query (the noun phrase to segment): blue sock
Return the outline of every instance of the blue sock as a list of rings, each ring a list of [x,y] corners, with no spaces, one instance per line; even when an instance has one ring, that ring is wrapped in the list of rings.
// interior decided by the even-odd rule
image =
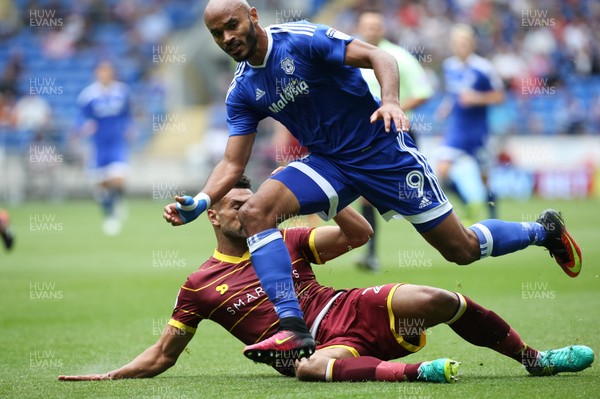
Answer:
[[[499,256],[518,251],[525,248],[530,245],[541,245],[546,236],[546,232],[544,228],[540,223],[534,222],[510,222],[494,219],[488,219],[475,224],[468,228],[476,233],[480,243],[481,255],[481,259],[490,256]]]
[[[272,228],[259,233],[247,239],[253,267],[269,299],[273,304],[280,319],[288,317],[296,317],[303,318],[296,295],[292,278],[292,267],[290,255],[279,230],[275,228]]]

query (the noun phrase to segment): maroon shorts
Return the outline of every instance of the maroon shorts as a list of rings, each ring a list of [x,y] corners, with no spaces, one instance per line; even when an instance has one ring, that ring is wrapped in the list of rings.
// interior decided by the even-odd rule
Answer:
[[[337,298],[321,322],[316,336],[317,350],[332,347],[343,347],[349,350],[355,357],[362,356],[372,356],[382,360],[389,360],[399,358],[418,351],[424,347],[426,343],[425,333],[421,333],[418,346],[406,342],[402,336],[397,333],[397,323],[391,307],[392,298],[395,291],[401,284],[390,284],[382,286],[377,286],[360,289],[352,289],[344,293]]]

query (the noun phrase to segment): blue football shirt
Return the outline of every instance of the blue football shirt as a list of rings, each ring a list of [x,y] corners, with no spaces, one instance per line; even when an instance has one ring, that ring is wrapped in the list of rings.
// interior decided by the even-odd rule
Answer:
[[[379,107],[379,103],[371,94],[359,69],[344,65],[346,47],[354,38],[329,27],[302,21],[270,26],[265,29],[268,37],[268,48],[263,64],[259,66],[252,66],[247,61],[239,64],[228,91],[226,100],[228,129],[230,136],[251,134],[257,131],[258,122],[267,117],[272,117],[282,123],[298,140],[301,145],[308,147],[311,153],[354,159],[366,156],[365,150],[374,146],[376,139],[386,136],[382,120],[372,125],[369,120],[372,113]]]
[[[118,82],[113,82],[107,87],[105,87],[97,81],[83,90],[79,96],[78,101],[80,107],[84,118],[95,120],[97,127],[92,139],[96,145],[102,147],[121,146],[126,144],[126,133],[131,124],[130,97],[129,89],[124,83]]]
[[[483,92],[501,90],[503,86],[501,80],[495,71],[491,62],[480,56],[472,53],[463,64],[457,57],[450,57],[443,62],[443,71],[447,93],[452,99],[452,108],[448,118],[444,140],[446,145],[466,151],[473,154],[485,144],[489,132],[488,121],[488,106],[463,107],[458,101],[459,94],[463,91],[468,90]]]

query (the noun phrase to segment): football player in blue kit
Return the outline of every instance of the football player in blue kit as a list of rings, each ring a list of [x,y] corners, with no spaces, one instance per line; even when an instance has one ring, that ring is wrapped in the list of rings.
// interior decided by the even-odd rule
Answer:
[[[83,130],[90,134],[94,152],[92,163],[94,171],[94,178],[98,185],[96,195],[98,201],[102,207],[105,219],[103,225],[103,232],[108,235],[117,235],[121,230],[124,217],[124,191],[128,167],[129,147],[129,137],[131,133],[133,124],[130,100],[131,95],[128,85],[115,80],[115,73],[113,65],[107,61],[101,61],[96,68],[96,81],[84,89],[78,97],[78,102],[84,119]]]
[[[485,203],[495,203],[492,193],[487,190],[485,180],[491,162],[489,153],[486,148],[489,134],[488,115],[489,106],[500,103],[504,100],[503,84],[492,63],[486,59],[474,53],[476,45],[475,32],[469,25],[457,24],[451,29],[450,40],[454,55],[443,62],[443,69],[447,95],[438,110],[438,117],[447,120],[443,143],[436,151],[437,166],[434,171],[443,183],[446,178],[452,181],[466,206],[465,219],[476,220]],[[489,206],[490,218],[496,218],[495,206]]]
[[[300,214],[318,213],[328,220],[362,194],[387,220],[400,215],[414,225],[418,232],[449,261],[464,265],[489,256],[500,256],[533,245],[545,246],[569,275],[576,276],[581,268],[581,252],[566,230],[558,212],[548,210],[535,222],[508,222],[497,220],[484,220],[466,229],[454,213],[427,161],[418,151],[407,133],[408,121],[398,105],[398,69],[395,59],[386,52],[324,25],[313,24],[305,21],[261,27],[256,9],[243,0],[211,0],[204,11],[205,23],[218,46],[239,63],[226,97],[229,138],[223,159],[213,170],[201,192],[195,196],[176,197],[176,202],[166,206],[162,217],[173,226],[189,223],[226,194],[242,175],[251,153],[259,121],[269,116],[282,123],[311,152],[308,156],[292,163],[263,183],[254,196],[240,207],[238,217],[245,231],[253,267],[279,318],[279,331],[272,336],[245,348],[244,354],[252,360],[268,363],[279,357],[294,358],[308,357],[314,352],[315,342],[305,322],[296,297],[292,280],[293,266],[277,225],[284,218]],[[381,87],[381,101],[371,94],[359,68],[373,68]]]

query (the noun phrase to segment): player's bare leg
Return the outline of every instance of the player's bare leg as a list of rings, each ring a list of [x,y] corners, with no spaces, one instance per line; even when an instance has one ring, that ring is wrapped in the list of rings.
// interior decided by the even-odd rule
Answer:
[[[480,258],[480,244],[477,235],[471,230],[465,228],[453,211],[448,217],[437,226],[431,230],[422,234],[426,241],[439,251],[446,260],[461,265],[466,265],[472,263]]]
[[[443,323],[448,324],[458,335],[471,344],[489,348],[521,363],[530,374],[537,376],[553,375],[562,372],[577,372],[589,367],[594,359],[594,352],[584,345],[577,345],[541,352],[527,345],[510,325],[494,312],[483,307],[463,295],[436,288],[406,284],[401,286],[395,291],[392,303],[392,308],[398,322],[399,333],[410,342],[415,342],[425,329]],[[402,331],[402,326],[410,326]]]
[[[292,267],[291,260],[280,231],[276,228],[277,224],[300,213],[300,205],[293,193],[282,183],[276,180],[270,179],[263,183],[255,195],[248,200],[239,210],[239,219],[248,237],[248,245],[254,269],[269,299],[273,304],[280,320],[279,332],[263,341],[245,348],[243,353],[250,359],[261,363],[273,364],[278,358],[297,359],[311,356],[315,350],[315,342],[307,327],[295,293],[292,277]]]
[[[493,219],[483,220],[467,228],[464,227],[454,212],[432,229],[421,235],[448,260],[461,265],[466,265],[483,258],[490,256],[500,256],[521,250],[531,245],[543,246],[549,250],[550,254],[567,274],[572,277],[576,277],[581,270],[582,258],[581,251],[573,238],[566,229],[565,224],[559,212],[552,210],[545,210],[536,221],[526,222],[512,222]]]

